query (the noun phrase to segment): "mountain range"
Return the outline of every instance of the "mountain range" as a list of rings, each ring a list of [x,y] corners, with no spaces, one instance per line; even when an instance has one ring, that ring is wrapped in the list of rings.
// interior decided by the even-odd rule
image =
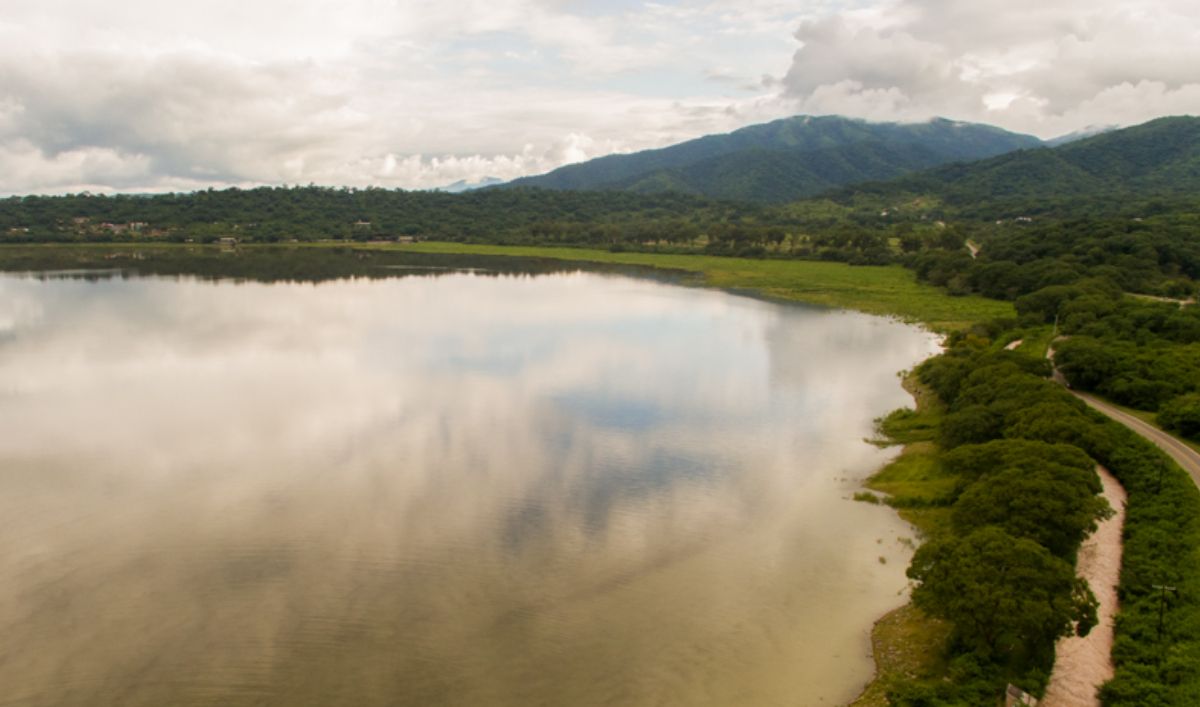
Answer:
[[[727,200],[778,203],[816,195],[847,184],[889,179],[949,163],[977,160],[1044,145],[1037,137],[1009,132],[992,126],[938,119],[920,123],[876,123],[836,116],[799,116],[748,127],[727,134],[707,136],[664,148],[623,155],[613,155],[562,167],[543,175],[514,180],[505,187],[535,187],[560,190],[617,190],[647,193],[670,191]]]
[[[974,162],[948,165],[881,183],[860,184],[841,190],[837,195],[847,199],[869,194],[896,199],[913,195],[935,197],[947,206],[964,213],[989,216],[1014,216],[1021,212],[1054,211],[1078,215],[1120,211],[1124,202],[1193,198],[1200,194],[1200,117],[1165,117],[1136,126],[1107,132],[1058,146],[1018,151]]]
[[[603,157],[501,185],[497,188],[527,187],[575,191],[618,191],[643,194],[670,192],[737,202],[784,203],[820,196],[844,202],[875,197],[887,204],[922,196],[964,217],[998,218],[1037,213],[1076,216],[1141,209],[1145,201],[1195,199],[1200,193],[1200,118],[1185,116],[1161,118],[1129,128],[1093,127],[1048,141],[991,126],[940,119],[914,124],[876,123],[836,116],[797,116],[724,134],[708,136],[660,149]]]

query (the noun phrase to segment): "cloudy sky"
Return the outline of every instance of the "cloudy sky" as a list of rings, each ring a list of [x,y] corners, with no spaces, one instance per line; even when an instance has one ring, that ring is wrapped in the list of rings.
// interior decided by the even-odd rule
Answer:
[[[1129,125],[1162,115],[1200,112],[1200,1],[1170,0],[506,0],[4,0],[0,21],[0,193],[188,190],[202,187],[285,183],[427,188],[490,176],[508,179],[608,153],[648,148],[794,114],[844,114],[876,120],[921,120],[935,115],[982,122],[1049,137],[1096,125]]]

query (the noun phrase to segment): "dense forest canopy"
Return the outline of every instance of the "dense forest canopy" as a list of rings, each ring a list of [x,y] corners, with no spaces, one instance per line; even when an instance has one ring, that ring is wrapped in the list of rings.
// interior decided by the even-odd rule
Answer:
[[[209,190],[186,194],[27,196],[0,200],[0,227],[9,240],[114,240],[144,238],[206,241],[227,237],[265,242],[338,238],[361,240],[406,236],[428,238],[502,240],[511,237],[536,235],[539,225],[557,222],[600,229],[637,225],[645,228],[664,222],[685,224],[708,220],[754,221],[759,208],[671,194],[650,197],[634,194],[569,193],[530,190],[478,191],[461,194],[374,189],[308,187]]]

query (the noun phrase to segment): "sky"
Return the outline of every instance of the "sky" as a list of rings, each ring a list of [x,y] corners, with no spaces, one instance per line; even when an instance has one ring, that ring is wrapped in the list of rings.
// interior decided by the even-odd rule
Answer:
[[[208,0],[5,0],[0,19],[0,194],[187,191],[210,187],[298,184],[423,189],[491,177],[509,179],[604,155],[651,148],[797,114],[838,114],[879,121],[920,121],[936,116],[987,123],[1048,138],[1091,127],[1132,125],[1163,115],[1200,114],[1200,3],[1195,0],[758,0]]]

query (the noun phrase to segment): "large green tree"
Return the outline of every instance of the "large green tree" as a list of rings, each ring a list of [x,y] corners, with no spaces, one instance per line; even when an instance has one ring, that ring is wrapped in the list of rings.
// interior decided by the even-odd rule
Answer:
[[[989,526],[977,530],[964,537],[932,541],[918,548],[907,575],[919,583],[913,591],[913,602],[927,612],[953,622],[958,640],[981,655],[999,659],[1018,651],[1031,652],[1049,649],[1057,638],[1075,632],[1085,636],[1095,623],[1097,602],[1086,582],[1076,577],[1072,566],[1032,540],[1014,537],[999,528]]]
[[[1003,529],[1013,536],[1035,540],[1059,557],[1072,561],[1087,532],[1095,530],[1097,521],[1110,516],[1112,511],[1105,499],[1097,495],[1095,487],[1099,485],[1094,470],[1082,470],[1055,464],[1044,464],[1036,469],[1007,468],[989,473],[966,489],[953,507],[952,518],[957,531],[964,532],[991,525]]]

